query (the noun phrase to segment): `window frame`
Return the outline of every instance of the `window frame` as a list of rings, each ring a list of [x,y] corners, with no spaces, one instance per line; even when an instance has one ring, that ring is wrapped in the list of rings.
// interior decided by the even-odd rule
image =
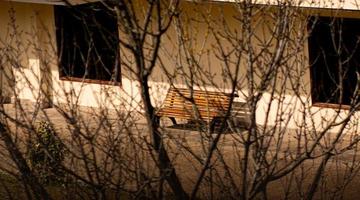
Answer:
[[[329,101],[325,102],[321,101],[319,97],[315,97],[316,93],[315,91],[317,87],[313,84],[317,84],[314,78],[313,69],[311,68],[315,66],[314,61],[315,60],[311,58],[311,53],[313,50],[310,45],[311,33],[307,40],[307,50],[309,66],[310,76],[310,87],[311,101],[311,105],[315,107],[327,108],[338,109],[349,110],[351,109],[353,104],[349,103],[349,104],[344,102],[340,103],[329,102]],[[360,18],[341,17],[327,16],[320,16],[316,17],[314,16],[310,16],[310,20],[306,23],[308,23],[307,30],[308,34],[312,30],[312,26],[310,21],[314,18],[322,18],[328,20],[342,20],[349,21],[356,20],[360,25]],[[358,45],[354,51],[360,51],[360,45]],[[345,99],[343,98],[348,98],[351,102],[352,96],[347,96],[342,98]],[[360,30],[353,35],[359,35],[360,37]],[[360,64],[356,66],[359,68]],[[333,65],[334,68],[337,65]],[[355,72],[357,71],[355,67]],[[342,90],[344,91],[344,87]],[[360,57],[359,60],[360,62]]]
[[[71,76],[64,74],[62,67],[64,67],[62,61],[61,62],[62,57],[62,53],[63,49],[61,49],[63,45],[59,42],[61,35],[62,34],[58,34],[58,21],[61,16],[62,15],[58,16],[59,10],[60,7],[64,7],[64,5],[55,5],[54,7],[53,5],[55,32],[55,36],[57,52],[58,64],[59,80],[64,81],[78,82],[83,83],[98,84],[105,85],[122,86],[122,76],[120,52],[120,47],[118,42],[117,50],[115,54],[117,58],[118,59],[113,61],[114,66],[112,68],[113,71],[118,71],[118,74],[116,76],[116,80],[105,80],[90,78],[83,78],[79,77]],[[101,6],[101,3],[97,2],[90,2],[92,3],[87,3],[78,5],[76,6],[81,6],[93,4],[97,4]],[[119,28],[117,23],[116,21],[117,36],[119,41],[120,34],[119,33]]]

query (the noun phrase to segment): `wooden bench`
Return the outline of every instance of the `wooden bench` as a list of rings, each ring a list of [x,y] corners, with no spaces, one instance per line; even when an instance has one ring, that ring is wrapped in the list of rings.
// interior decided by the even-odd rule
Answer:
[[[161,117],[166,117],[170,118],[174,125],[177,124],[176,119],[182,119],[190,121],[197,121],[209,123],[213,124],[215,120],[224,117],[229,107],[231,96],[231,94],[227,93],[209,91],[193,90],[191,96],[191,92],[189,89],[181,88],[175,88],[171,87],[168,92],[161,108],[157,111],[156,116],[160,118]]]

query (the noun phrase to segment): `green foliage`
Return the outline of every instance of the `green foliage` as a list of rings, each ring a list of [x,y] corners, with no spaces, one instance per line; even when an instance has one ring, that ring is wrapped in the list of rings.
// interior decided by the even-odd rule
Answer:
[[[62,143],[56,135],[50,124],[45,121],[39,123],[37,128],[35,137],[30,141],[29,154],[29,160],[33,171],[39,178],[41,182],[45,184],[58,183],[62,183],[64,179],[64,174],[61,169],[62,163],[65,157],[65,149]]]

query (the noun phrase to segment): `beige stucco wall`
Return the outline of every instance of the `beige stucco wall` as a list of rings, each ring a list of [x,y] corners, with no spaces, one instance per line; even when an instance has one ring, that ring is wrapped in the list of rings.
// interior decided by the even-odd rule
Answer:
[[[128,108],[138,108],[138,93],[136,88],[133,83],[124,76],[122,80],[122,87],[66,81],[59,80],[59,72],[57,62],[53,6],[49,5],[22,3],[0,1],[0,27],[5,27],[0,33],[0,48],[8,47],[8,52],[1,57],[5,57],[13,54],[12,60],[6,59],[5,65],[7,71],[2,90],[8,96],[15,97],[24,100],[35,102],[51,101],[55,104],[66,104],[69,102],[84,106],[100,107],[101,106],[113,108],[114,107],[123,109]],[[11,75],[15,76],[14,80]],[[12,29],[16,26],[16,30]],[[11,87],[9,83],[13,83]]]
[[[338,9],[355,10],[359,10],[359,0],[314,0],[278,0],[254,0],[250,1],[254,4],[263,5],[277,5],[282,3],[286,3],[307,8],[325,8]],[[65,1],[40,0],[0,0],[1,1],[24,2],[29,3],[29,2],[33,3],[48,4],[65,4]],[[80,4],[89,2],[100,1],[98,0],[67,0],[66,2],[74,5],[75,4]],[[206,2],[221,2],[238,3],[245,2],[245,0],[209,0]],[[193,0],[187,0],[191,2]]]
[[[37,44],[36,29],[36,18],[32,8],[39,7],[28,4],[13,4],[2,2],[0,2],[0,27],[2,27],[0,33],[0,47],[2,51],[1,55],[2,65],[5,69],[2,73],[3,86],[2,91],[6,93],[5,96],[14,96],[14,92],[16,92],[18,97],[21,98],[36,99],[38,95],[37,96],[39,85],[37,79],[39,79],[39,63],[32,44]]]
[[[360,8],[359,0],[279,0],[253,0],[251,1],[253,4],[264,5],[277,5],[285,3],[306,8],[319,8],[336,9],[355,10],[359,10]],[[246,2],[243,0],[213,0],[213,2],[231,2],[229,3],[238,2]]]
[[[14,86],[4,86],[5,90],[10,90],[14,88],[17,95],[20,99],[26,99],[32,101],[44,101],[41,94],[50,98],[53,103],[58,105],[71,103],[86,106],[114,108],[128,110],[141,110],[138,85],[134,77],[129,70],[122,68],[122,86],[103,85],[59,80],[59,71],[57,65],[53,9],[51,5],[0,2],[0,27],[8,27],[6,31],[0,32],[0,41],[5,44],[10,41],[16,45],[16,41],[9,40],[11,29],[8,24],[11,20],[8,10],[14,9],[16,18],[16,24],[19,30],[18,41],[23,44],[20,49],[21,55],[16,56],[21,59],[21,67],[10,66],[16,79]],[[217,16],[224,15],[228,26],[235,29],[240,26],[234,18],[237,14],[232,4],[213,3],[207,4],[195,4],[191,2],[182,3],[182,14],[186,28],[183,32],[193,39],[187,45],[196,55],[196,60],[202,67],[201,77],[195,79],[201,87],[205,86],[209,90],[216,90],[229,91],[230,83],[223,78],[224,64],[213,51],[216,46],[216,39],[210,34],[213,29],[221,32],[223,28],[218,20],[210,30],[206,23],[200,21],[188,20],[192,18],[200,18],[205,13],[216,21]],[[323,126],[326,118],[331,118],[337,111],[333,109],[320,108],[311,106],[310,91],[310,75],[308,69],[302,78],[303,90],[298,98],[289,89],[282,98],[284,103],[278,104],[276,100],[269,104],[271,98],[269,92],[265,93],[261,100],[257,109],[257,123],[262,124],[266,123],[275,124],[277,111],[284,113],[284,118],[290,118],[289,127],[295,128],[299,126],[316,126],[319,130]],[[164,69],[176,75],[173,80],[175,85],[184,86],[185,82],[184,74],[190,72],[189,64],[183,56],[184,52],[179,50],[178,46],[177,29],[173,26],[164,40],[160,53],[161,63],[154,70],[150,83],[153,103],[160,107],[169,86],[169,78],[164,74]],[[331,15],[360,18],[360,13],[347,11],[319,10],[313,9],[304,11],[312,14]],[[247,87],[244,75],[247,68],[241,66],[239,74],[240,78],[238,89],[239,96],[236,101],[246,101]],[[262,21],[254,33],[265,41],[268,33],[264,27],[267,21]],[[305,58],[302,64],[306,66],[307,46],[305,41],[303,51],[300,55]],[[341,110],[339,114],[343,116],[349,111]],[[121,56],[128,55],[126,51],[122,49]],[[126,57],[129,63],[133,62],[131,56]],[[305,102],[305,106],[300,105],[301,100]],[[355,119],[359,118],[360,114],[358,112]],[[42,51],[35,51],[36,47]],[[308,118],[304,116],[304,109]],[[269,109],[269,118],[266,117]],[[245,59],[242,63],[247,64]]]

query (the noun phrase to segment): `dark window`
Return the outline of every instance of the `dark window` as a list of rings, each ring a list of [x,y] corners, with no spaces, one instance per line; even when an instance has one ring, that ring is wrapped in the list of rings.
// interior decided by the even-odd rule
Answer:
[[[114,13],[105,7],[100,3],[90,3],[81,5],[69,7],[65,6],[55,6],[55,17],[56,31],[59,60],[60,77],[64,79],[77,80],[93,80],[118,82],[120,78],[118,38],[118,32],[117,21]]]
[[[310,36],[308,40],[309,42],[309,55],[311,67],[311,74],[312,96],[313,103],[326,103],[350,105],[354,97],[354,93],[357,83],[357,74],[360,69],[360,51],[359,47],[360,31],[360,19],[334,18],[320,17],[311,19],[309,25]]]

